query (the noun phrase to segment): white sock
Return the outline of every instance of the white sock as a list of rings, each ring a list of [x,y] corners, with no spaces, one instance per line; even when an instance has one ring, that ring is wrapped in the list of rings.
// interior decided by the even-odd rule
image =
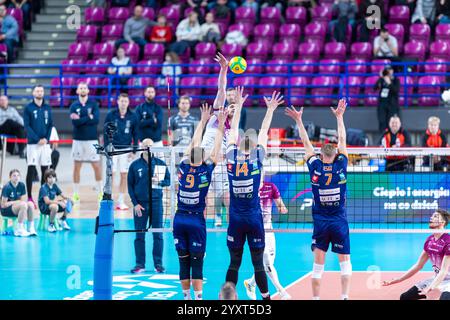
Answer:
[[[119,193],[118,200],[119,204],[123,204],[124,202],[124,195],[123,193]]]
[[[255,286],[256,284],[255,276],[253,274],[252,278],[248,279],[250,280],[248,281],[251,286]]]
[[[350,297],[346,294],[342,294],[341,296],[341,300],[348,300],[349,298]]]
[[[272,265],[266,268],[267,271],[266,272],[269,278],[278,291],[278,292],[282,293],[284,290],[284,289],[281,285],[278,278],[277,272],[274,266]]]
[[[28,222],[28,227],[31,228],[29,229],[34,228],[34,220]]]
[[[19,231],[20,230],[25,229],[24,223],[18,223],[17,227]]]
[[[192,300],[191,298],[190,289],[186,290],[182,290],[183,294],[184,300]]]
[[[96,182],[97,184],[97,192],[102,193],[102,191],[103,185],[102,187],[102,182],[101,180]]]
[[[195,300],[203,300],[202,297],[202,291],[194,291]]]
[[[79,194],[79,183],[74,183],[73,186],[73,193]]]
[[[320,297],[318,296],[313,296],[312,300],[320,300]]]

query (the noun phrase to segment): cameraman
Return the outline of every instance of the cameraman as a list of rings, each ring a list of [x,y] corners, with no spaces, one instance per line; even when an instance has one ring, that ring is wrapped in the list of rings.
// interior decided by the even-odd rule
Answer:
[[[380,35],[375,38],[373,47],[374,52],[374,56],[378,58],[387,58],[393,60],[397,60],[394,58],[398,57],[398,44],[397,40],[394,36],[390,35],[388,30],[384,26],[381,30]]]
[[[399,104],[399,98],[398,96],[400,84],[398,78],[394,76],[394,72],[392,67],[388,64],[381,72],[380,77],[375,84],[374,89],[375,90],[379,91],[378,109],[377,110],[379,126],[379,131],[382,132],[387,128],[389,120],[393,115],[400,115]]]

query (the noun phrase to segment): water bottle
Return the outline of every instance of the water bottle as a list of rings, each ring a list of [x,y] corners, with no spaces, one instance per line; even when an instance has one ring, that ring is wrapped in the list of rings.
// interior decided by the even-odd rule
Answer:
[[[66,204],[66,212],[69,213],[72,211],[72,201],[70,200],[68,200]]]

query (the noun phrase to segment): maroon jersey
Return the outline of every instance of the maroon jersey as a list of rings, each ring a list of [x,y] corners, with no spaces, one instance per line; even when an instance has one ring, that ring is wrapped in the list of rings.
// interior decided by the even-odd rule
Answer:
[[[428,237],[424,245],[424,250],[428,255],[433,266],[433,269],[436,274],[438,274],[440,270],[444,256],[450,255],[450,234],[443,234],[438,240],[432,235]]]
[[[264,182],[262,187],[261,187],[259,192],[260,196],[260,201],[264,223],[271,223],[271,219],[272,209],[273,200],[280,198],[280,193],[278,189],[275,184],[268,182]]]

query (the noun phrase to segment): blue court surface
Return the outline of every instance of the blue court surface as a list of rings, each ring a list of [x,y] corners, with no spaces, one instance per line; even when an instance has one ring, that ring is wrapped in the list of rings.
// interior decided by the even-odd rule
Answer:
[[[0,299],[39,299],[51,300],[74,299],[92,299],[92,290],[95,238],[94,229],[95,219],[73,219],[69,221],[72,231],[53,234],[42,231],[34,238],[19,238],[11,236],[0,236]],[[129,271],[134,265],[134,233],[121,233],[115,235],[114,252],[114,299],[161,300],[183,299],[178,279],[178,261],[171,233],[164,233],[164,263],[167,270],[165,274],[156,274],[153,270],[153,265],[151,256],[152,240],[151,234],[147,234],[147,273],[132,275]],[[420,253],[427,234],[369,234],[359,233],[351,235],[352,262],[354,271],[381,270],[404,271],[414,264]],[[310,272],[312,265],[312,256],[310,248],[311,233],[278,233],[276,237],[277,243],[277,253],[275,263],[282,285],[287,286]],[[225,233],[208,233],[207,250],[204,267],[204,299],[217,299],[220,286],[224,282],[229,260]],[[252,275],[252,267],[249,253],[246,247],[239,276],[238,295],[240,299],[247,299],[242,281]],[[326,271],[339,271],[339,266],[336,255],[329,254],[325,265]],[[122,219],[115,222],[115,229],[133,229],[132,219]],[[431,265],[427,264],[425,271],[431,271]],[[271,293],[276,293],[274,287],[270,284]]]

